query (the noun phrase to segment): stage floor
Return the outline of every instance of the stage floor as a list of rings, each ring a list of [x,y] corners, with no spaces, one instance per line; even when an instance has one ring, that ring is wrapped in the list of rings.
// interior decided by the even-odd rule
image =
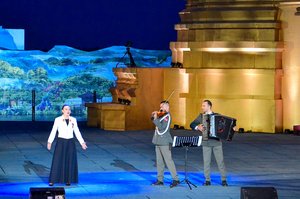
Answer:
[[[233,141],[223,143],[225,162],[227,169],[229,187],[221,187],[220,182],[220,176],[215,161],[212,161],[212,186],[208,187],[202,186],[203,178],[202,148],[192,148],[189,152],[189,179],[199,187],[190,190],[186,184],[170,189],[168,185],[172,179],[167,171],[165,179],[165,186],[159,187],[154,187],[150,185],[156,178],[155,156],[154,147],[151,143],[152,131],[111,132],[85,127],[81,123],[81,131],[88,145],[88,151],[83,151],[77,144],[79,168],[79,184],[66,187],[66,198],[76,199],[81,198],[120,198],[124,199],[139,198],[151,199],[160,198],[176,198],[199,199],[203,198],[224,199],[240,199],[240,186],[273,186],[277,189],[279,198],[300,198],[300,136],[273,134],[236,134]],[[50,153],[46,148],[47,139],[51,128],[51,124],[36,124],[1,123],[0,128],[0,198],[29,198],[29,187],[47,187],[49,171],[53,149]],[[173,156],[180,178],[184,179],[184,148],[173,148]],[[196,132],[174,130],[172,135],[191,135]]]

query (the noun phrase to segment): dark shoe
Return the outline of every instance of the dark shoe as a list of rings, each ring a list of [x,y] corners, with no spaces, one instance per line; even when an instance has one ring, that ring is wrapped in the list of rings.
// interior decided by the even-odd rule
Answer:
[[[209,181],[205,181],[203,184],[203,186],[210,186],[211,184],[211,182]]]
[[[222,182],[222,186],[228,186],[227,181],[225,180],[223,181]]]
[[[170,183],[170,188],[176,187],[179,183],[180,185],[180,181],[176,180],[173,180],[171,184]]]
[[[49,183],[49,186],[53,186],[55,184],[53,183]]]
[[[160,181],[157,180],[156,182],[152,183],[152,185],[157,186],[165,185],[164,184],[164,183]]]
[[[70,186],[72,184],[70,183],[66,183],[66,186]]]

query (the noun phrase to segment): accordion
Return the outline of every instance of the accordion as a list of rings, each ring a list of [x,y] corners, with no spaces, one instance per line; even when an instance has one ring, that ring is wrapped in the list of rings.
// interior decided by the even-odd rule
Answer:
[[[217,114],[203,114],[202,117],[202,123],[204,127],[203,138],[203,140],[208,140],[209,136],[211,138],[218,138],[224,140],[231,141],[234,135],[234,132],[233,127],[236,126],[236,119],[228,117],[223,115]]]

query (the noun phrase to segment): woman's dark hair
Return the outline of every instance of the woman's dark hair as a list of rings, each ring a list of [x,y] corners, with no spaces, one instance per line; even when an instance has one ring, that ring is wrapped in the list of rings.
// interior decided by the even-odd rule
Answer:
[[[205,100],[202,102],[206,102],[211,108],[212,106],[212,102],[209,100]]]
[[[67,107],[71,107],[67,104],[65,104],[62,106],[62,110],[65,108],[63,107],[69,106]]]

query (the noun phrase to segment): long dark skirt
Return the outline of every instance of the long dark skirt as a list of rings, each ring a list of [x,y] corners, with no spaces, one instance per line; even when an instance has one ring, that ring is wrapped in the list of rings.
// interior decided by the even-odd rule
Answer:
[[[57,141],[54,152],[51,169],[49,178],[49,182],[54,183],[78,183],[78,168],[77,155],[75,142],[74,138],[72,139],[68,139],[58,138]]]

